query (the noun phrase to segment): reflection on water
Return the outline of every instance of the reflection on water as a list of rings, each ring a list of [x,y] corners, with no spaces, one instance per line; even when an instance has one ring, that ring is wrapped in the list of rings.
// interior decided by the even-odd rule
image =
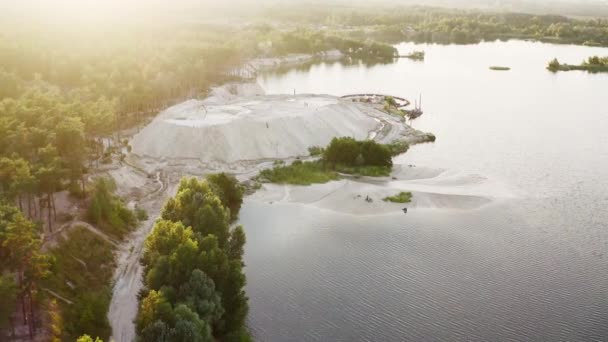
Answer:
[[[521,42],[507,42],[462,46],[401,44],[399,51],[426,50],[426,59],[423,63],[402,59],[393,64],[371,66],[318,63],[303,69],[261,76],[258,81],[270,93],[327,93],[337,95],[365,92],[387,93],[412,99],[422,92],[425,115],[413,123],[416,128],[437,134],[438,142],[414,147],[397,162],[479,175],[508,184],[518,198],[472,211],[423,210],[404,215],[358,217],[294,204],[271,204],[246,201],[240,218],[248,233],[246,259],[251,310],[249,323],[259,340],[284,341],[367,340],[371,341],[438,340],[500,341],[505,340],[553,341],[604,340],[608,337],[608,144],[608,109],[605,105],[608,75],[577,72],[552,74],[543,68],[554,56],[565,62],[577,63],[590,55],[608,55],[608,49]],[[498,72],[487,69],[492,65],[510,66],[512,71]]]

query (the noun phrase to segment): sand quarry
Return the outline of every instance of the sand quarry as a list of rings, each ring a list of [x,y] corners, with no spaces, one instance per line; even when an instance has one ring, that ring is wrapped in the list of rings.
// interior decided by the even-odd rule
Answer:
[[[298,158],[309,159],[309,146],[326,146],[334,137],[349,136],[358,139],[372,139],[386,144],[401,139],[415,144],[425,133],[413,129],[398,118],[385,113],[376,106],[327,95],[266,95],[256,83],[226,85],[213,89],[209,97],[203,100],[190,100],[172,107],[161,113],[131,140],[132,154],[128,157],[148,172],[173,172],[178,180],[180,175],[200,175],[211,172],[224,171],[234,173],[242,182],[254,176],[262,169],[272,167],[274,160],[292,161]],[[511,197],[511,193],[500,185],[492,184],[484,177],[396,164],[390,177],[367,179],[346,179],[326,184],[306,187],[266,184],[248,199],[275,203],[280,202],[304,204],[351,214],[376,215],[399,212],[403,205],[384,202],[383,198],[405,191],[414,192],[414,198],[408,208],[469,210],[484,206],[496,198]],[[137,184],[132,176],[118,173],[115,177]],[[360,201],[361,197],[370,196],[374,202]]]
[[[121,166],[108,172],[116,181],[120,194],[128,199],[131,203],[147,210],[150,218],[119,246],[113,294],[108,317],[113,330],[112,337],[117,342],[132,341],[135,336],[133,321],[137,312],[137,293],[142,288],[140,259],[143,251],[143,243],[167,198],[175,194],[177,184],[182,176],[199,176],[213,172],[228,172],[236,175],[239,180],[245,181],[258,174],[261,169],[272,167],[275,160],[281,159],[288,163],[298,158],[309,159],[309,146],[326,146],[333,137],[348,136],[358,139],[372,139],[384,143],[400,140],[416,143],[424,139],[425,133],[413,129],[398,118],[387,114],[371,105],[325,95],[265,95],[257,84],[234,84],[215,88],[205,100],[190,100],[163,111],[148,125],[131,138],[132,151]],[[414,209],[455,210],[472,210],[488,204],[497,198],[510,197],[509,192],[481,177],[396,164],[391,177],[370,179],[348,179],[306,187],[267,184],[245,200],[313,206],[353,215],[373,215],[402,214],[403,205],[384,202],[382,198],[404,191],[412,191],[415,197],[408,207]],[[374,199],[371,204],[362,198],[367,195]]]

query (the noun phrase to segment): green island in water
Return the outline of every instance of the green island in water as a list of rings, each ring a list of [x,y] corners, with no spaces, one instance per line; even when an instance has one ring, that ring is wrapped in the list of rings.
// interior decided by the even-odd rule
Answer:
[[[586,71],[591,73],[608,72],[608,56],[604,57],[593,56],[584,61],[579,65],[563,64],[559,62],[557,58],[556,58],[549,62],[547,69],[553,72],[562,71],[568,71],[577,70]]]

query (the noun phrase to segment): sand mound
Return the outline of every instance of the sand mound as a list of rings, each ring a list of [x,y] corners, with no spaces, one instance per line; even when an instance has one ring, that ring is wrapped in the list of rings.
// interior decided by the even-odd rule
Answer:
[[[393,176],[400,177],[395,180],[362,178],[358,180],[345,179],[324,184],[316,184],[309,186],[290,186],[271,184],[264,184],[262,189],[249,197],[248,200],[270,203],[284,203],[301,204],[338,212],[355,215],[368,215],[401,214],[404,207],[414,210],[421,209],[471,210],[479,208],[501,199],[512,198],[514,195],[498,182],[479,176],[428,168],[410,168],[399,165]],[[413,195],[412,203],[404,204],[392,203],[382,201],[386,197],[395,195],[402,191],[411,191]],[[365,200],[367,195],[372,199],[371,203]]]
[[[479,208],[491,202],[490,198],[479,196],[413,191],[413,199],[411,203],[404,204],[385,202],[381,199],[406,190],[392,188],[385,185],[365,183],[348,180],[342,180],[320,185],[314,185],[306,187],[296,186],[286,186],[271,184],[265,184],[262,190],[251,196],[249,200],[271,203],[288,203],[309,205],[332,211],[355,215],[376,215],[400,213],[404,207],[411,209],[438,209],[469,210]],[[366,195],[374,201],[370,203],[365,200]]]
[[[161,159],[194,159],[206,163],[230,163],[241,161],[294,157],[308,155],[308,147],[315,145],[325,146],[334,136],[351,136],[357,139],[364,139],[379,125],[377,121],[363,112],[361,106],[329,96],[304,95],[292,96],[283,95],[269,96],[254,96],[221,102],[231,96],[223,90],[217,90],[210,99],[204,101],[190,100],[170,108],[159,115],[132,140],[133,153],[139,156]],[[233,92],[237,93],[242,89],[237,89]]]

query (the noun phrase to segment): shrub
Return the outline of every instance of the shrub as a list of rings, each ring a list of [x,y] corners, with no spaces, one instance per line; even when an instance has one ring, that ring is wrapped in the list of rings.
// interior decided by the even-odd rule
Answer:
[[[400,192],[399,194],[392,196],[387,197],[383,199],[385,202],[402,203],[410,203],[413,196],[411,192]]]
[[[91,223],[98,226],[106,231],[107,233],[119,238],[125,235],[131,228],[135,226],[137,219],[134,213],[126,207],[122,200],[113,194],[115,190],[115,185],[111,179],[101,178],[95,182],[92,198],[88,211],[88,218]]]
[[[386,146],[370,140],[362,141],[358,141],[349,137],[344,137],[340,138],[334,138],[325,150],[323,154],[323,160],[333,165],[354,166],[381,166],[392,167],[391,150]]]
[[[149,217],[147,212],[146,210],[142,208],[136,207],[135,210],[135,216],[136,216],[138,221],[144,221],[148,220]]]
[[[308,150],[311,156],[318,156],[323,154],[324,150],[325,149],[319,146],[312,146],[308,148]]]
[[[396,156],[400,154],[406,153],[409,149],[409,147],[410,147],[408,143],[404,141],[396,141],[392,143],[387,145],[386,145],[389,149],[390,152],[392,156]]]

